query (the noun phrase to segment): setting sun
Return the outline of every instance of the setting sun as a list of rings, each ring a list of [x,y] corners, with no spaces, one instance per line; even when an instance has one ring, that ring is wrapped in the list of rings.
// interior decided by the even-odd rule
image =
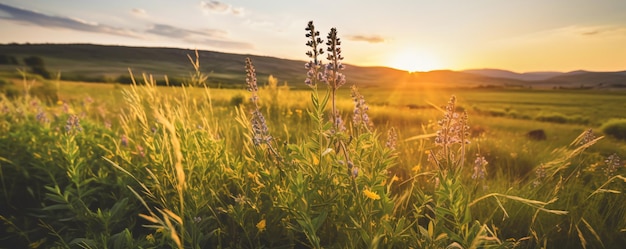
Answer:
[[[425,71],[429,71],[442,68],[441,64],[437,57],[431,53],[424,51],[405,50],[401,50],[394,55],[389,58],[388,66],[402,70],[405,70],[409,72]]]

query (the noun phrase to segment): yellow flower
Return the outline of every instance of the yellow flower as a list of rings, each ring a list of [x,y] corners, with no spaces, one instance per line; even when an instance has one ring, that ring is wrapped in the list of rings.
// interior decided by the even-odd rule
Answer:
[[[263,232],[265,230],[266,226],[266,221],[267,220],[263,219],[257,223],[256,226],[259,231],[259,232]]]
[[[421,165],[417,165],[413,167],[412,170],[412,171],[419,172],[421,169]]]
[[[380,198],[380,196],[374,192],[371,191],[367,189],[366,189],[364,190],[363,191],[364,195],[370,199],[375,200],[379,200]]]
[[[150,234],[146,236],[146,240],[152,243],[156,242],[155,241],[155,239],[154,236],[152,234]]]

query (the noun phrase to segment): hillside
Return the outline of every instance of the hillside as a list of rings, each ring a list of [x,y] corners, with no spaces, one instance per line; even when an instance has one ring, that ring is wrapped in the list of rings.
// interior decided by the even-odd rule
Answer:
[[[166,74],[171,82],[184,82],[194,70],[187,56],[194,56],[195,51],[189,49],[112,46],[85,44],[0,44],[0,54],[17,58],[21,65],[0,65],[0,71],[15,72],[17,68],[24,68],[23,58],[30,56],[38,56],[44,59],[47,69],[53,73],[60,72],[63,79],[81,81],[108,82],[121,82],[129,78],[129,68],[137,77],[143,73],[152,75],[158,80],[163,80]],[[518,73],[496,69],[483,69],[459,71],[442,70],[412,73],[387,67],[361,67],[347,64],[345,72],[349,84],[356,84],[362,87],[402,88],[443,87],[533,87],[550,88],[554,87],[575,88],[613,88],[626,86],[626,71],[618,72],[598,72],[576,71],[567,73],[543,72]],[[213,51],[199,51],[201,71],[208,74],[210,84],[225,87],[241,87],[245,82],[244,62],[246,57],[251,57],[256,68],[259,80],[262,84],[270,74],[278,78],[281,83],[287,81],[291,87],[304,87],[305,71],[304,67],[305,61],[283,59],[274,57],[224,53]],[[303,59],[307,59],[303,53]]]

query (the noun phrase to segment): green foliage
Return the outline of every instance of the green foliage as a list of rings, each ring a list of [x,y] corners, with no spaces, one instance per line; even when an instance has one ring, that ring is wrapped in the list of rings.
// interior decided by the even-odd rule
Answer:
[[[39,75],[46,79],[50,79],[51,75],[49,71],[45,68],[45,66],[44,62],[42,58],[37,56],[31,56],[23,59],[26,66],[30,67],[32,73]]]
[[[600,129],[602,130],[602,132],[617,139],[624,140],[626,140],[626,119],[611,119],[603,124]]]
[[[15,56],[3,54],[0,54],[0,65],[19,65],[19,62]]]

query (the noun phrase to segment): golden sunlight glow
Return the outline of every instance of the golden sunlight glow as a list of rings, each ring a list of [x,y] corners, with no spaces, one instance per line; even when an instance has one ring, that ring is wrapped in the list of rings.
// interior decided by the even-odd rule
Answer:
[[[391,56],[387,65],[391,67],[410,72],[415,72],[419,71],[424,72],[438,69],[442,69],[441,63],[436,56],[431,53],[424,51],[418,51],[407,49],[403,50],[399,50],[396,54]]]

